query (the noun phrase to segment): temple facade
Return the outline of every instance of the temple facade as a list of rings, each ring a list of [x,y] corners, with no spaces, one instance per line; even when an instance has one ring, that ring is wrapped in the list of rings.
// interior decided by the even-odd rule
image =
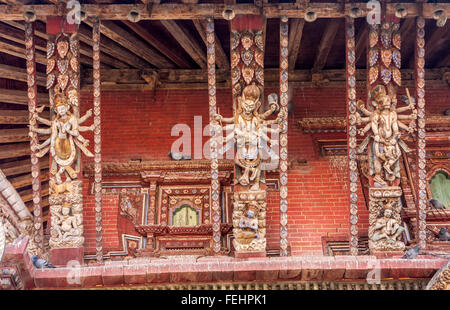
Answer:
[[[450,57],[449,4],[442,1],[266,1],[162,1],[46,1],[19,1],[0,3],[0,270],[0,289],[275,289],[404,290],[449,289],[450,229]]]

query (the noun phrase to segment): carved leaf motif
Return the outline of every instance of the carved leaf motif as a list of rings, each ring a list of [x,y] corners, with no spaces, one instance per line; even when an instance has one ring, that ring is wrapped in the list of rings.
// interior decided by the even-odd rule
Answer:
[[[392,51],[390,49],[386,49],[381,52],[381,57],[383,62],[386,67],[389,67],[391,63],[392,59]]]
[[[62,75],[65,75],[67,71],[68,67],[68,61],[63,59],[58,59],[57,62],[58,69]]]
[[[260,50],[256,50],[255,55],[255,60],[256,62],[259,66],[264,67],[264,53]]]
[[[57,49],[58,53],[61,58],[65,58],[69,49],[69,42],[68,44],[67,40],[62,40],[57,43]]]
[[[378,40],[378,35],[377,31],[371,31],[369,35],[369,41],[370,47],[374,47],[377,44]]]
[[[241,58],[246,66],[249,66],[251,62],[253,59],[253,52],[250,50],[242,50],[241,54]]]
[[[47,79],[46,88],[48,89],[52,87],[55,81],[55,76],[52,72],[52,74],[47,75]]]
[[[51,56],[54,54],[55,44],[51,42],[47,42],[47,58],[53,57]]]
[[[385,68],[381,70],[381,77],[385,85],[386,83],[386,85],[391,81],[392,75],[392,74],[391,70],[390,70],[386,68]]]
[[[395,33],[393,37],[393,44],[397,49],[401,49],[401,38],[400,33]]]
[[[57,79],[58,80],[58,84],[61,89],[61,90],[65,90],[65,89],[67,86],[69,79],[68,75],[60,74]]]
[[[235,51],[232,51],[231,56],[231,66],[232,68],[236,67],[239,63],[240,59],[240,55],[239,52]]]
[[[234,84],[238,83],[238,82],[240,78],[240,69],[238,67],[234,67],[232,70],[232,83]]]
[[[242,70],[242,74],[245,82],[248,84],[250,84],[253,79],[254,75],[254,69],[250,67],[244,67]]]
[[[48,74],[52,72],[54,68],[56,63],[54,58],[50,59],[48,59],[47,62],[46,74]]]
[[[369,78],[370,84],[372,84],[377,80],[378,76],[378,67],[371,67],[369,71]]]
[[[76,57],[72,57],[70,60],[70,63],[72,70],[78,72],[78,61]]]
[[[253,39],[249,36],[251,35],[248,34],[244,35],[241,39],[242,46],[246,49],[249,49],[253,44]]]
[[[255,42],[258,48],[262,50],[264,49],[263,38],[262,31],[260,31],[256,34],[255,38]]]

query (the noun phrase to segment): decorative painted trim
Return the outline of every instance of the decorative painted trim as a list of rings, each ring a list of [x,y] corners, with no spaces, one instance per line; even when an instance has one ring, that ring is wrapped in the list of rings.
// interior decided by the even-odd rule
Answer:
[[[357,192],[358,188],[357,183],[358,179],[357,162],[357,153],[356,149],[357,143],[356,112],[357,114],[356,97],[355,73],[356,69],[355,64],[355,34],[354,19],[350,17],[346,17],[346,71],[347,83],[346,87],[347,93],[347,138],[349,178],[349,189],[350,231],[350,255],[358,255],[358,219]]]
[[[287,195],[288,189],[287,185],[288,181],[288,150],[287,146],[288,142],[288,67],[289,60],[288,43],[289,40],[288,35],[289,33],[288,18],[283,16],[280,21],[280,113],[283,113],[284,117],[283,124],[284,131],[280,133],[280,154],[281,154],[279,163],[280,171],[280,256],[288,256],[288,226],[287,228],[288,218],[287,214],[288,206]]]
[[[102,224],[102,174],[101,151],[101,87],[100,56],[100,21],[98,18],[93,24],[92,34],[93,38],[93,83],[94,87],[93,91],[94,101],[93,99],[94,109],[94,181],[95,203],[96,236],[96,258],[98,262],[103,262],[103,250],[102,233],[103,229]]]
[[[221,219],[220,196],[220,185],[218,167],[218,151],[217,149],[218,145],[215,137],[216,135],[214,128],[214,117],[217,113],[216,100],[216,72],[215,68],[216,64],[215,53],[215,41],[214,18],[208,18],[206,27],[207,51],[208,77],[209,110],[210,120],[210,127],[212,139],[210,145],[211,169],[211,201],[212,217],[213,239],[213,254],[219,254],[221,249],[221,238],[220,227]]]
[[[426,171],[426,139],[425,116],[425,31],[425,19],[421,16],[416,17],[416,33],[415,56],[415,86],[417,102],[417,122],[416,167],[417,171],[416,175],[417,205],[417,235],[416,240],[424,249],[426,246],[426,222],[427,194],[426,190],[427,186]]]
[[[32,192],[33,198],[34,228],[33,239],[36,246],[42,250],[44,247],[44,236],[42,218],[41,191],[40,170],[39,159],[36,154],[39,141],[38,134],[30,130],[29,135],[30,135],[31,159]],[[26,59],[28,93],[28,104],[30,128],[37,126],[36,115],[37,92],[36,77],[35,47],[34,36],[34,23],[25,23],[25,33]]]

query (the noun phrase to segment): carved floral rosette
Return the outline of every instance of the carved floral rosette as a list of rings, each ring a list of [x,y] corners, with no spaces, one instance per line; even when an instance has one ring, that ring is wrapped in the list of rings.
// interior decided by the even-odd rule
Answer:
[[[405,249],[405,245],[402,239],[402,234],[394,241],[389,241],[385,238],[382,238],[376,241],[373,240],[374,236],[377,232],[376,227],[377,222],[380,218],[383,211],[389,208],[392,212],[392,218],[397,226],[402,226],[401,214],[401,201],[402,191],[400,187],[393,187],[369,188],[369,229],[368,233],[369,241],[369,248],[371,252],[402,251]]]
[[[282,18],[280,25],[280,107],[286,117],[283,121],[282,125],[284,129],[280,135],[280,216],[280,240],[281,256],[288,256],[288,242],[287,238],[288,234],[287,222],[288,222],[287,210],[288,206],[287,195],[288,190],[287,186],[288,180],[288,161],[287,163],[288,155],[287,143],[288,137],[287,130],[288,126],[287,122],[288,108],[288,43],[288,35],[289,31],[287,18]]]
[[[358,175],[357,168],[356,148],[357,140],[356,115],[357,111],[356,106],[356,78],[355,74],[356,70],[355,57],[355,34],[354,19],[350,17],[346,17],[346,55],[347,97],[347,114],[348,120],[347,124],[348,154],[349,180],[350,219],[350,252],[353,256],[358,254],[358,217],[357,194]]]
[[[211,183],[212,191],[211,195],[213,228],[213,253],[219,253],[221,248],[221,234],[220,229],[221,211],[219,199],[220,195],[220,185],[218,169],[218,143],[216,140],[216,133],[215,133],[213,120],[214,116],[217,112],[216,103],[216,87],[215,68],[216,64],[215,55],[215,41],[214,20],[208,17],[206,30],[207,40],[207,52],[208,74],[209,113],[210,117],[211,135],[212,137],[210,145],[211,167]]]
[[[233,240],[233,245],[236,252],[265,252],[266,248],[266,195],[266,191],[247,191],[234,194],[233,221],[233,234],[235,237]],[[247,219],[246,212],[250,204],[252,204],[256,215],[254,218],[257,222],[257,229],[254,229],[246,227],[244,228],[240,225],[243,220]]]
[[[49,244],[51,248],[75,248],[82,247],[84,242],[83,231],[83,215],[82,182],[79,180],[63,183],[66,185],[62,192],[54,193],[49,196],[50,209],[51,215],[51,227]],[[70,209],[67,215],[64,212],[64,208]]]
[[[426,152],[425,148],[426,144],[425,135],[426,137],[425,122],[425,38],[425,19],[420,15],[416,20],[416,35],[415,58],[415,80],[417,103],[417,143],[416,148],[417,152],[416,167],[417,167],[418,187],[417,195],[418,199],[418,242],[424,249],[426,244],[426,213],[427,201],[426,188],[427,184],[426,173]]]

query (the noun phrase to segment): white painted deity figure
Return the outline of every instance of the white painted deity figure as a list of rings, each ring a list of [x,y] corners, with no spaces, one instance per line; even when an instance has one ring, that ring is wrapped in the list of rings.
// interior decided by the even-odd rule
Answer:
[[[263,152],[264,148],[271,157],[278,157],[266,146],[269,141],[272,147],[279,142],[268,137],[268,133],[273,134],[279,134],[280,128],[269,128],[267,125],[278,123],[279,125],[284,118],[282,113],[280,112],[275,120],[266,120],[267,117],[279,109],[277,101],[278,99],[276,94],[269,95],[269,110],[261,114],[258,112],[261,104],[260,98],[261,94],[260,90],[254,83],[245,87],[241,95],[238,99],[238,107],[234,117],[228,118],[224,118],[216,113],[215,118],[220,124],[225,123],[230,124],[223,127],[226,131],[230,129],[234,131],[226,137],[225,142],[234,141],[236,148],[235,163],[238,169],[236,169],[235,184],[240,184],[244,186],[250,186],[250,191],[258,191],[260,187],[260,182],[264,182],[263,173],[261,167],[263,159]]]
[[[70,112],[71,106],[66,97],[60,93],[55,95],[54,104],[54,110],[57,116],[51,121],[41,117],[36,114],[34,116],[35,120],[31,123],[34,124],[36,120],[51,127],[46,129],[38,128],[34,125],[29,129],[34,132],[44,134],[50,134],[49,138],[41,144],[37,145],[35,151],[40,150],[37,154],[38,157],[43,157],[49,150],[53,160],[51,170],[57,184],[63,183],[62,177],[63,173],[66,177],[66,181],[70,181],[76,178],[79,171],[72,167],[76,162],[79,155],[76,146],[87,156],[91,157],[95,156],[87,149],[90,141],[86,139],[79,133],[85,131],[94,130],[94,125],[90,126],[79,126],[93,114],[90,109],[83,117],[79,118]],[[36,110],[38,113],[42,113],[44,106]]]
[[[362,117],[357,114],[357,119],[358,123],[368,123],[364,128],[359,130],[359,135],[364,135],[367,131],[371,130],[372,134],[363,141],[359,150],[361,152],[372,140],[372,144],[369,148],[369,159],[370,175],[373,176],[373,181],[381,186],[392,185],[394,181],[400,177],[400,172],[399,159],[401,155],[401,147],[407,152],[411,151],[400,138],[401,134],[399,129],[403,129],[410,133],[414,132],[415,129],[413,121],[408,126],[401,122],[401,120],[415,120],[417,117],[417,111],[414,107],[414,101],[410,99],[404,101],[408,103],[407,107],[396,108],[397,101],[393,90],[390,90],[390,94],[386,94],[386,88],[382,85],[376,85],[371,93],[371,97],[374,110],[370,111],[365,108],[362,101],[358,101],[357,107],[365,117]],[[408,110],[413,112],[409,115],[400,115],[400,113]]]

